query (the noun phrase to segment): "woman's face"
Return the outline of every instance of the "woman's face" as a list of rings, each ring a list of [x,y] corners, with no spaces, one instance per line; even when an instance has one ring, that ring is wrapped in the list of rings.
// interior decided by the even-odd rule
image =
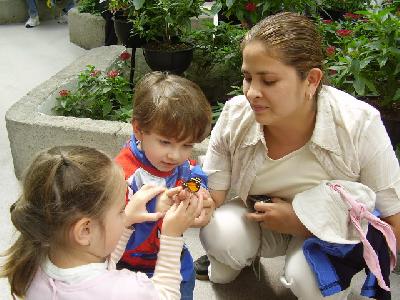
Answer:
[[[255,115],[257,122],[264,125],[273,125],[285,124],[292,122],[301,116],[302,112],[309,111],[310,105],[313,105],[307,93],[308,80],[301,80],[294,68],[284,64],[268,52],[262,42],[254,41],[246,45],[243,51],[243,61],[242,65],[243,79],[243,91],[249,102]]]

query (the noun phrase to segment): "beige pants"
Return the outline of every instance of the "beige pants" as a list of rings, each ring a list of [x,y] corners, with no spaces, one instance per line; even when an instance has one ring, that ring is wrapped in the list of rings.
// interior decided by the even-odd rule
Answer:
[[[286,255],[285,264],[285,269],[281,278],[281,282],[293,292],[299,299],[308,300],[328,299],[332,300],[347,299],[350,289],[334,295],[330,297],[323,297],[319,290],[313,274],[303,254],[302,247],[304,239],[298,238],[261,229],[258,223],[247,220],[244,215],[247,211],[247,209],[239,198],[226,203],[216,210],[209,224],[200,230],[200,238],[203,246],[206,251],[211,263],[209,269],[209,276],[211,281],[215,283],[227,283],[233,281],[244,267],[251,265],[256,256],[267,257],[273,257]]]

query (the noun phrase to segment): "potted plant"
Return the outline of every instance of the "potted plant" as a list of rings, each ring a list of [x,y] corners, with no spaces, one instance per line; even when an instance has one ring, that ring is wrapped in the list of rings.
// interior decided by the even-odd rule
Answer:
[[[108,10],[114,15],[113,19],[114,23],[115,31],[119,41],[126,47],[135,49],[141,47],[144,41],[138,34],[133,31],[133,27],[132,20],[138,17],[139,10],[144,4],[145,0],[108,0]]]
[[[394,6],[380,7],[354,13],[346,13],[346,19],[337,22],[329,20],[318,21],[321,31],[325,38],[326,48],[326,65],[328,69],[329,81],[335,86],[352,94],[376,107],[381,113],[382,119],[391,138],[393,146],[400,142],[400,31],[400,19]]]
[[[210,21],[202,23],[202,28],[191,31],[187,38],[195,46],[194,57],[192,65],[186,76],[200,85],[203,89],[211,104],[217,103],[217,101],[224,102],[230,98],[229,93],[232,89],[231,86],[241,86],[243,79],[241,73],[242,57],[240,47],[240,43],[248,29],[236,24],[231,24],[221,21],[217,26]]]
[[[182,0],[178,1],[172,0],[148,0],[135,7],[136,12],[129,17],[133,24],[133,30],[148,42],[142,47],[144,56],[147,63],[152,70],[158,70],[162,71],[167,70],[179,74],[183,73],[187,69],[191,62],[193,55],[193,47],[184,41],[185,32],[191,29],[191,17],[197,17],[201,14],[201,10],[204,0]]]

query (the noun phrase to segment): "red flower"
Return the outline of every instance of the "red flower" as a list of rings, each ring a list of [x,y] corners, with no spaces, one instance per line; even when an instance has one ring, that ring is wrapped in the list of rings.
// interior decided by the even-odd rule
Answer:
[[[329,74],[333,76],[333,75],[337,74],[337,71],[333,69],[329,69],[328,72],[329,70]]]
[[[59,94],[61,97],[65,97],[69,95],[71,93],[67,90],[61,90],[60,89]]]
[[[245,10],[249,12],[253,12],[257,9],[257,5],[255,3],[251,2],[247,2],[245,5]]]
[[[102,72],[99,70],[95,70],[91,72],[90,75],[92,77],[96,77]]]
[[[107,75],[108,77],[113,78],[117,77],[119,75],[119,71],[115,70],[112,70],[108,72]]]
[[[335,46],[330,46],[326,48],[326,52],[328,56],[331,56],[335,54],[335,50],[336,50]]]
[[[344,29],[339,29],[341,30],[337,30],[336,33],[340,36],[344,37],[348,36],[352,34],[352,30]]]
[[[322,22],[326,24],[330,24],[333,23],[333,20],[327,19],[326,20],[322,20]]]
[[[125,51],[121,53],[119,57],[120,57],[121,60],[125,61],[130,59],[131,58],[131,54],[129,52]]]
[[[361,18],[362,16],[357,14],[351,13],[346,13],[343,15],[345,19],[352,20],[356,20]]]

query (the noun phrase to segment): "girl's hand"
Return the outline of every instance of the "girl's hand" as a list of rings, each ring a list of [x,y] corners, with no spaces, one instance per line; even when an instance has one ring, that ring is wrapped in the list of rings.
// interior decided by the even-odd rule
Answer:
[[[189,199],[185,199],[179,203],[174,203],[171,207],[167,212],[164,218],[162,228],[162,234],[167,236],[180,237],[193,222],[196,216],[196,212],[197,212],[200,200],[196,197],[190,197]]]
[[[159,194],[165,191],[165,187],[147,185],[143,185],[135,194],[131,196],[125,208],[125,226],[128,227],[135,223],[141,223],[147,221],[155,221],[164,216],[164,214],[160,212],[152,213],[148,213],[146,208],[146,204],[154,197]]]
[[[183,192],[182,188],[183,187],[180,186],[166,190],[161,194],[158,197],[156,207],[156,212],[158,212],[165,213],[173,204],[177,202],[176,197]]]
[[[246,216],[249,219],[255,221],[260,222],[261,227],[274,231],[286,234],[290,234],[296,236],[311,237],[312,235],[305,226],[301,223],[299,219],[296,215],[291,204],[285,201],[280,198],[272,198],[272,203],[266,203],[256,202],[255,206],[256,212],[254,213],[247,213]]]

